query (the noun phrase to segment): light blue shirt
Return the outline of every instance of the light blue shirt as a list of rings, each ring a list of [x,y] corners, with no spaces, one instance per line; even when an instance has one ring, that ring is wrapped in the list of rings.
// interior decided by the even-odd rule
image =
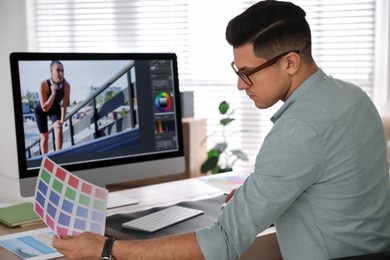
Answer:
[[[259,233],[275,222],[279,244],[284,259],[314,259],[318,260],[390,250],[390,213],[389,172],[387,160],[387,148],[385,135],[379,114],[369,97],[360,88],[328,76],[320,69],[300,85],[271,119],[274,125],[265,139],[257,157],[254,171],[237,191],[213,226],[196,230],[197,240],[206,259],[235,259],[247,249]]]

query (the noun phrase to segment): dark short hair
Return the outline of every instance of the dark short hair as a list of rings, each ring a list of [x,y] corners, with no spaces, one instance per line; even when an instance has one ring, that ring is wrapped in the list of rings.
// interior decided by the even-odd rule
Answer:
[[[50,70],[52,70],[52,68],[55,64],[64,65],[58,60],[52,60],[50,64]]]
[[[304,10],[298,6],[290,2],[274,1],[260,1],[250,7],[245,11],[231,20],[228,24],[226,31],[226,39],[233,48],[239,47],[249,43],[253,44],[254,52],[256,56],[268,59],[286,51],[293,50],[299,50],[305,56],[311,57],[311,33],[309,25],[305,18],[306,14]]]

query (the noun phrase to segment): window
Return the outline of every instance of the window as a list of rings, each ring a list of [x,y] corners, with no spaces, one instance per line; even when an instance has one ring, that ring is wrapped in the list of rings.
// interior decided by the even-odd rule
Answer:
[[[232,50],[225,40],[225,29],[227,22],[256,1],[215,0],[211,1],[197,0],[64,0],[51,1],[42,0],[27,1],[29,17],[29,51],[98,52],[176,52],[178,56],[181,89],[194,91],[196,117],[208,118],[208,133],[213,133],[219,122],[218,107],[219,101],[226,100],[235,110],[235,121],[230,128],[240,132],[229,139],[229,146],[241,149],[249,155],[250,159],[249,163],[236,163],[240,166],[251,167],[264,138],[272,126],[269,119],[281,104],[263,111],[257,109],[244,93],[240,93],[236,88],[237,77],[231,70]],[[305,9],[312,30],[313,38],[313,54],[318,64],[327,73],[335,77],[358,84],[372,98],[374,89],[375,43],[376,38],[375,29],[376,4],[383,1],[367,0],[297,0],[293,2]],[[220,140],[220,136],[211,136],[208,140],[209,146]]]

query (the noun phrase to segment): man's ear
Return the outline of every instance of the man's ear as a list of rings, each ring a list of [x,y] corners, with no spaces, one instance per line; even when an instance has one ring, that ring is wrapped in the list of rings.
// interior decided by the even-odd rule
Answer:
[[[285,57],[287,62],[286,63],[287,67],[286,68],[289,74],[291,74],[291,75],[296,73],[301,65],[302,60],[298,53],[292,52],[291,52]]]

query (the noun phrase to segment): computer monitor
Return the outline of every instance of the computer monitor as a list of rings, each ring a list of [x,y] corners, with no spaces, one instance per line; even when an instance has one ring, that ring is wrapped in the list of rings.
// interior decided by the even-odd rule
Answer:
[[[171,53],[12,53],[10,57],[19,175],[21,196],[33,196],[36,181],[44,151],[40,146],[45,129],[39,131],[37,122],[47,124],[48,140],[46,156],[69,171],[88,181],[100,186],[117,183],[180,173],[184,172],[185,167],[182,137],[182,130],[177,62],[176,54]],[[48,86],[57,83],[57,89],[65,88],[65,81],[70,84],[70,100],[62,130],[63,138],[62,147],[55,145],[56,136],[55,131],[56,123],[51,121],[46,107],[46,114],[39,113],[40,95],[48,99],[52,92],[48,90]],[[50,65],[52,61],[59,61],[64,69],[64,80],[57,82],[52,79]],[[61,90],[56,90],[57,96]],[[41,91],[42,84],[45,89]]]

